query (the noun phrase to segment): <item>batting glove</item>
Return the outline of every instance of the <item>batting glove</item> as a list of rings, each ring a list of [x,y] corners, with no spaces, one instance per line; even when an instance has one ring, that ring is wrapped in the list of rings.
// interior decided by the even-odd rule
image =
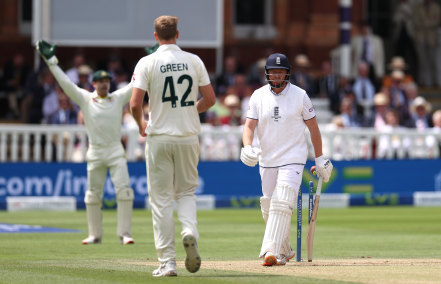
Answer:
[[[240,158],[243,163],[248,166],[253,167],[257,164],[259,159],[258,156],[261,152],[262,151],[258,148],[254,147],[254,149],[251,145],[247,145],[241,149],[241,154]]]
[[[324,182],[328,182],[332,172],[333,168],[333,166],[330,160],[323,157],[323,154],[322,156],[315,158],[316,168],[317,173],[319,177],[322,177]]]
[[[54,65],[58,64],[58,59],[56,58],[55,54],[57,47],[56,45],[52,45],[47,42],[43,40],[39,40],[36,44],[36,48],[37,50],[46,62],[51,65]]]

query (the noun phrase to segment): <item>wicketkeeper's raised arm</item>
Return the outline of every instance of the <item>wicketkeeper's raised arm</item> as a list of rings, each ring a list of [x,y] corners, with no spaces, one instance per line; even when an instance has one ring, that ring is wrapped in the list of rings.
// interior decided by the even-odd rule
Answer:
[[[315,117],[305,122],[310,132],[311,136],[311,142],[312,142],[315,154],[316,171],[317,171],[319,176],[322,177],[324,182],[328,182],[332,172],[333,166],[330,160],[323,156],[322,147],[322,142],[321,135],[316,118]]]
[[[87,96],[88,91],[84,90],[80,88],[70,80],[67,76],[61,69],[58,65],[58,60],[55,55],[56,49],[56,45],[52,45],[47,42],[43,40],[39,40],[36,44],[36,48],[39,53],[44,60],[57,81],[65,93],[77,104],[81,106]]]

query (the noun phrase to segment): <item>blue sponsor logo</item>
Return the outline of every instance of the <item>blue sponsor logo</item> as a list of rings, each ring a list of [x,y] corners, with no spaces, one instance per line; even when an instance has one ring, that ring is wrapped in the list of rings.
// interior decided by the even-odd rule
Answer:
[[[0,223],[0,233],[71,233],[84,232],[80,230],[67,229],[59,228],[45,227],[37,225],[32,225],[14,224]]]

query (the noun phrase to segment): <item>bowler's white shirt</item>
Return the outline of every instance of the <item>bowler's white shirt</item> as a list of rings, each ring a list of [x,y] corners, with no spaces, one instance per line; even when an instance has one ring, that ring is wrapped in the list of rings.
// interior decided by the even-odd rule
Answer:
[[[182,137],[197,135],[200,131],[200,120],[196,105],[199,93],[199,87],[209,85],[210,81],[208,73],[202,61],[197,55],[183,51],[175,44],[163,44],[154,53],[140,59],[136,66],[132,80],[134,87],[147,91],[149,98],[149,120],[146,132],[149,136],[156,135],[166,135]],[[171,101],[173,91],[177,99],[173,105]]]
[[[288,83],[284,90],[279,94],[274,94],[268,84],[256,90],[250,98],[249,109],[247,113],[247,118],[258,120],[257,128],[256,128],[259,145],[262,151],[259,162],[261,167],[279,167],[291,164],[305,164],[307,157],[307,146],[305,134],[305,121],[314,118],[316,114],[310,99],[305,91],[295,85]]]

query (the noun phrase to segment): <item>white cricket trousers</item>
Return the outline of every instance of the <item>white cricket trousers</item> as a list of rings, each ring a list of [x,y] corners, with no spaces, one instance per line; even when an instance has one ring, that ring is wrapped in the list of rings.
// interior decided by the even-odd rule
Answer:
[[[262,195],[271,198],[273,194],[277,184],[284,184],[288,185],[296,191],[295,196],[297,197],[300,186],[301,186],[303,170],[305,165],[293,164],[275,168],[266,168],[260,167],[259,171],[260,171],[262,186]]]
[[[105,181],[107,176],[107,171],[109,170],[111,179],[117,194],[120,190],[130,188],[130,179],[128,171],[126,155],[123,147],[121,143],[116,143],[116,144],[99,147],[90,145],[86,155],[87,165],[88,190],[97,196],[100,200],[103,198]]]
[[[192,234],[198,240],[195,190],[198,185],[198,174],[197,167],[199,160],[199,142],[197,136],[185,137],[178,137],[163,135],[156,136],[148,136],[146,142],[146,156],[147,176],[149,200],[152,210],[153,227],[155,244],[159,262],[163,263],[176,258],[174,215],[174,201],[176,201],[177,216],[182,226],[181,235]]]

